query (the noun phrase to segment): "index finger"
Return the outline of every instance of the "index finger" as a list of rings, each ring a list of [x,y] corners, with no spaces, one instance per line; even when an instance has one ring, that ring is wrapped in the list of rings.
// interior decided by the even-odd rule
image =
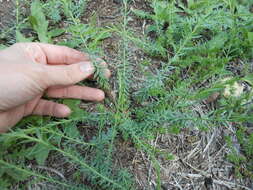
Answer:
[[[65,46],[61,46],[48,44],[42,43],[36,43],[42,50],[45,55],[46,55],[47,61],[48,64],[55,65],[72,64],[84,61],[90,61],[89,55],[87,54],[76,50]]]

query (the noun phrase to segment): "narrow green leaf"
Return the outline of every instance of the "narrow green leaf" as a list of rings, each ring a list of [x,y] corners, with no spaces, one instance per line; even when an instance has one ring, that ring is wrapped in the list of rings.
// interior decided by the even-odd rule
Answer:
[[[56,28],[48,32],[48,36],[52,37],[56,37],[61,35],[66,31],[64,29]]]
[[[28,152],[26,156],[28,159],[32,159],[35,158],[35,159],[39,165],[44,165],[45,161],[47,158],[49,154],[50,150],[50,148],[40,143],[37,144],[28,150]]]
[[[150,19],[152,16],[147,12],[145,12],[141,10],[136,9],[132,9],[132,12],[137,16],[141,18],[146,18]]]
[[[33,29],[37,32],[39,40],[46,43],[50,42],[50,39],[48,35],[48,24],[49,24],[43,12],[42,6],[39,0],[36,0],[32,2],[31,9],[31,15],[29,18],[30,23]]]
[[[6,48],[8,47],[2,44],[0,44],[0,50],[2,50]]]
[[[248,39],[251,45],[253,45],[253,32],[248,32]]]
[[[83,112],[85,111],[79,108],[80,100],[69,99],[65,99],[63,102],[63,104],[67,105],[72,111],[70,118],[81,118],[83,117],[85,113]]]
[[[19,171],[14,170],[10,168],[9,167],[6,171],[6,173],[14,179],[18,181],[23,181],[27,179],[30,175]]]
[[[31,38],[27,38],[23,36],[23,34],[19,31],[17,29],[16,34],[16,42],[32,42],[32,39]]]
[[[253,74],[249,74],[247,75],[242,79],[247,82],[252,86],[253,86]]]
[[[64,131],[68,137],[74,138],[74,139],[80,136],[81,136],[79,132],[75,123],[74,124],[66,126],[64,126]]]

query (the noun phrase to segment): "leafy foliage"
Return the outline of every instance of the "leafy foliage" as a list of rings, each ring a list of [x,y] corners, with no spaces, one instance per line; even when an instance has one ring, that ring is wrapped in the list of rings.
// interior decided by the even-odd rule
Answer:
[[[49,41],[49,38],[47,34],[48,30],[48,24],[49,24],[44,15],[43,12],[41,4],[39,0],[37,0],[33,2],[31,6],[31,17],[30,15],[29,20],[31,24],[33,29],[37,32],[39,40],[42,42],[46,42],[45,43]]]
[[[54,43],[79,49],[89,53],[96,69],[94,76],[99,87],[109,94],[116,87],[116,97],[112,98],[108,97],[103,104],[98,104],[92,107],[92,112],[85,111],[79,107],[81,102],[77,100],[62,100],[73,110],[72,114],[68,119],[58,120],[51,118],[31,117],[27,118],[18,124],[18,128],[9,133],[0,136],[1,145],[0,150],[0,189],[10,189],[14,183],[21,189],[43,182],[66,189],[136,189],[133,177],[129,171],[115,164],[115,157],[119,141],[129,142],[133,143],[134,148],[147,154],[155,171],[157,189],[162,189],[161,170],[158,160],[162,158],[169,161],[175,159],[172,154],[153,146],[150,142],[156,139],[157,134],[180,134],[181,130],[186,129],[210,130],[210,128],[231,125],[235,128],[237,140],[241,147],[241,151],[235,149],[233,140],[228,137],[227,144],[231,151],[227,156],[229,161],[234,163],[237,176],[252,178],[253,136],[249,134],[247,124],[252,122],[251,107],[252,90],[245,91],[239,96],[224,96],[224,90],[235,83],[247,83],[247,86],[253,86],[253,81],[250,66],[253,54],[253,20],[248,1],[221,1],[217,0],[209,1],[197,1],[189,0],[187,6],[179,1],[154,0],[149,2],[150,11],[136,10],[129,10],[129,1],[123,0],[121,12],[122,20],[120,25],[105,28],[96,26],[95,16],[92,22],[85,24],[80,20],[88,1],[82,0],[41,1],[37,0],[31,3],[31,16],[17,27],[16,34],[17,41],[22,42],[38,41]],[[119,52],[114,85],[104,76],[104,68],[97,57],[104,54],[101,45],[102,41],[113,35],[119,36]],[[70,166],[74,170],[67,180],[49,171],[40,171],[37,167],[44,167],[57,160],[64,167]],[[150,24],[145,27],[144,36],[137,36],[129,27],[129,18],[131,13]],[[146,60],[139,64],[133,64],[131,57],[133,43],[146,53]],[[219,98],[210,103],[205,103],[207,99],[215,93],[219,93]],[[23,29],[31,29],[36,33],[32,37],[24,33]],[[201,114],[195,107],[201,104],[204,108]],[[241,62],[243,69],[232,68],[232,64],[238,66]],[[60,27],[64,21],[64,28]],[[79,184],[88,184],[85,187]],[[63,169],[59,171],[64,173]]]

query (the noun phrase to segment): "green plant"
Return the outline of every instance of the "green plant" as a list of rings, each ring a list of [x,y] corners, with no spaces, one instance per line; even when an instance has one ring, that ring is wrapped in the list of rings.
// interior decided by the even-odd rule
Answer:
[[[251,5],[248,1],[218,0],[186,1],[171,1],[161,0],[147,1],[148,8],[144,10],[130,9],[131,1],[123,0],[120,5],[120,11],[121,19],[118,24],[102,27],[97,26],[95,15],[90,23],[84,24],[81,17],[89,1],[81,0],[77,1],[65,0],[41,1],[37,0],[32,2],[29,19],[21,17],[17,10],[16,36],[18,41],[26,42],[31,41],[54,42],[60,45],[65,45],[90,53],[90,57],[96,69],[94,76],[97,82],[90,81],[86,84],[96,84],[105,91],[107,95],[106,101],[92,106],[92,111],[85,111],[79,107],[81,101],[73,100],[62,100],[73,110],[72,114],[68,119],[58,120],[53,118],[31,117],[25,119],[11,132],[0,136],[0,174],[1,180],[0,185],[1,189],[8,189],[15,183],[19,189],[36,186],[41,183],[45,183],[45,189],[51,185],[66,189],[137,189],[132,172],[123,166],[118,166],[117,156],[119,148],[121,142],[130,143],[132,148],[146,156],[153,174],[156,189],[162,189],[164,183],[162,174],[164,167],[161,161],[171,162],[177,159],[170,151],[154,145],[159,136],[171,134],[178,137],[186,130],[197,130],[201,132],[233,126],[240,150],[236,150],[233,138],[227,137],[226,143],[230,151],[227,155],[227,159],[234,164],[235,172],[239,177],[252,179],[253,135],[248,133],[248,128],[246,124],[252,122],[251,106],[253,77],[250,69],[253,56],[253,19],[250,10]],[[117,41],[118,48],[113,81],[108,80],[104,74],[104,67],[98,57],[105,54],[101,45],[105,39],[116,37],[121,40]],[[249,88],[238,96],[233,96],[234,91],[230,89],[232,96],[224,96],[224,90],[235,83],[242,84],[246,83]],[[135,31],[130,22],[135,16],[145,23],[143,35]],[[39,170],[38,167],[51,166],[53,162],[59,165],[59,171],[55,172],[44,170]],[[138,58],[134,61],[134,46],[138,47],[140,51],[145,53],[145,61]],[[31,29],[36,33],[32,37],[22,32],[26,28]],[[58,174],[68,169],[71,171],[67,178]],[[212,101],[208,101],[214,94],[218,94]],[[64,28],[60,27],[61,21],[66,24]],[[112,90],[116,94],[111,98]]]

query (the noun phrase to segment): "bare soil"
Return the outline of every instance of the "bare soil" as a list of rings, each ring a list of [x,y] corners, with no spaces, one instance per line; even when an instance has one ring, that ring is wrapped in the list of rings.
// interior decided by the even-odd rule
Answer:
[[[4,30],[7,27],[13,26],[15,19],[15,1],[13,0],[0,0],[0,31]]]

